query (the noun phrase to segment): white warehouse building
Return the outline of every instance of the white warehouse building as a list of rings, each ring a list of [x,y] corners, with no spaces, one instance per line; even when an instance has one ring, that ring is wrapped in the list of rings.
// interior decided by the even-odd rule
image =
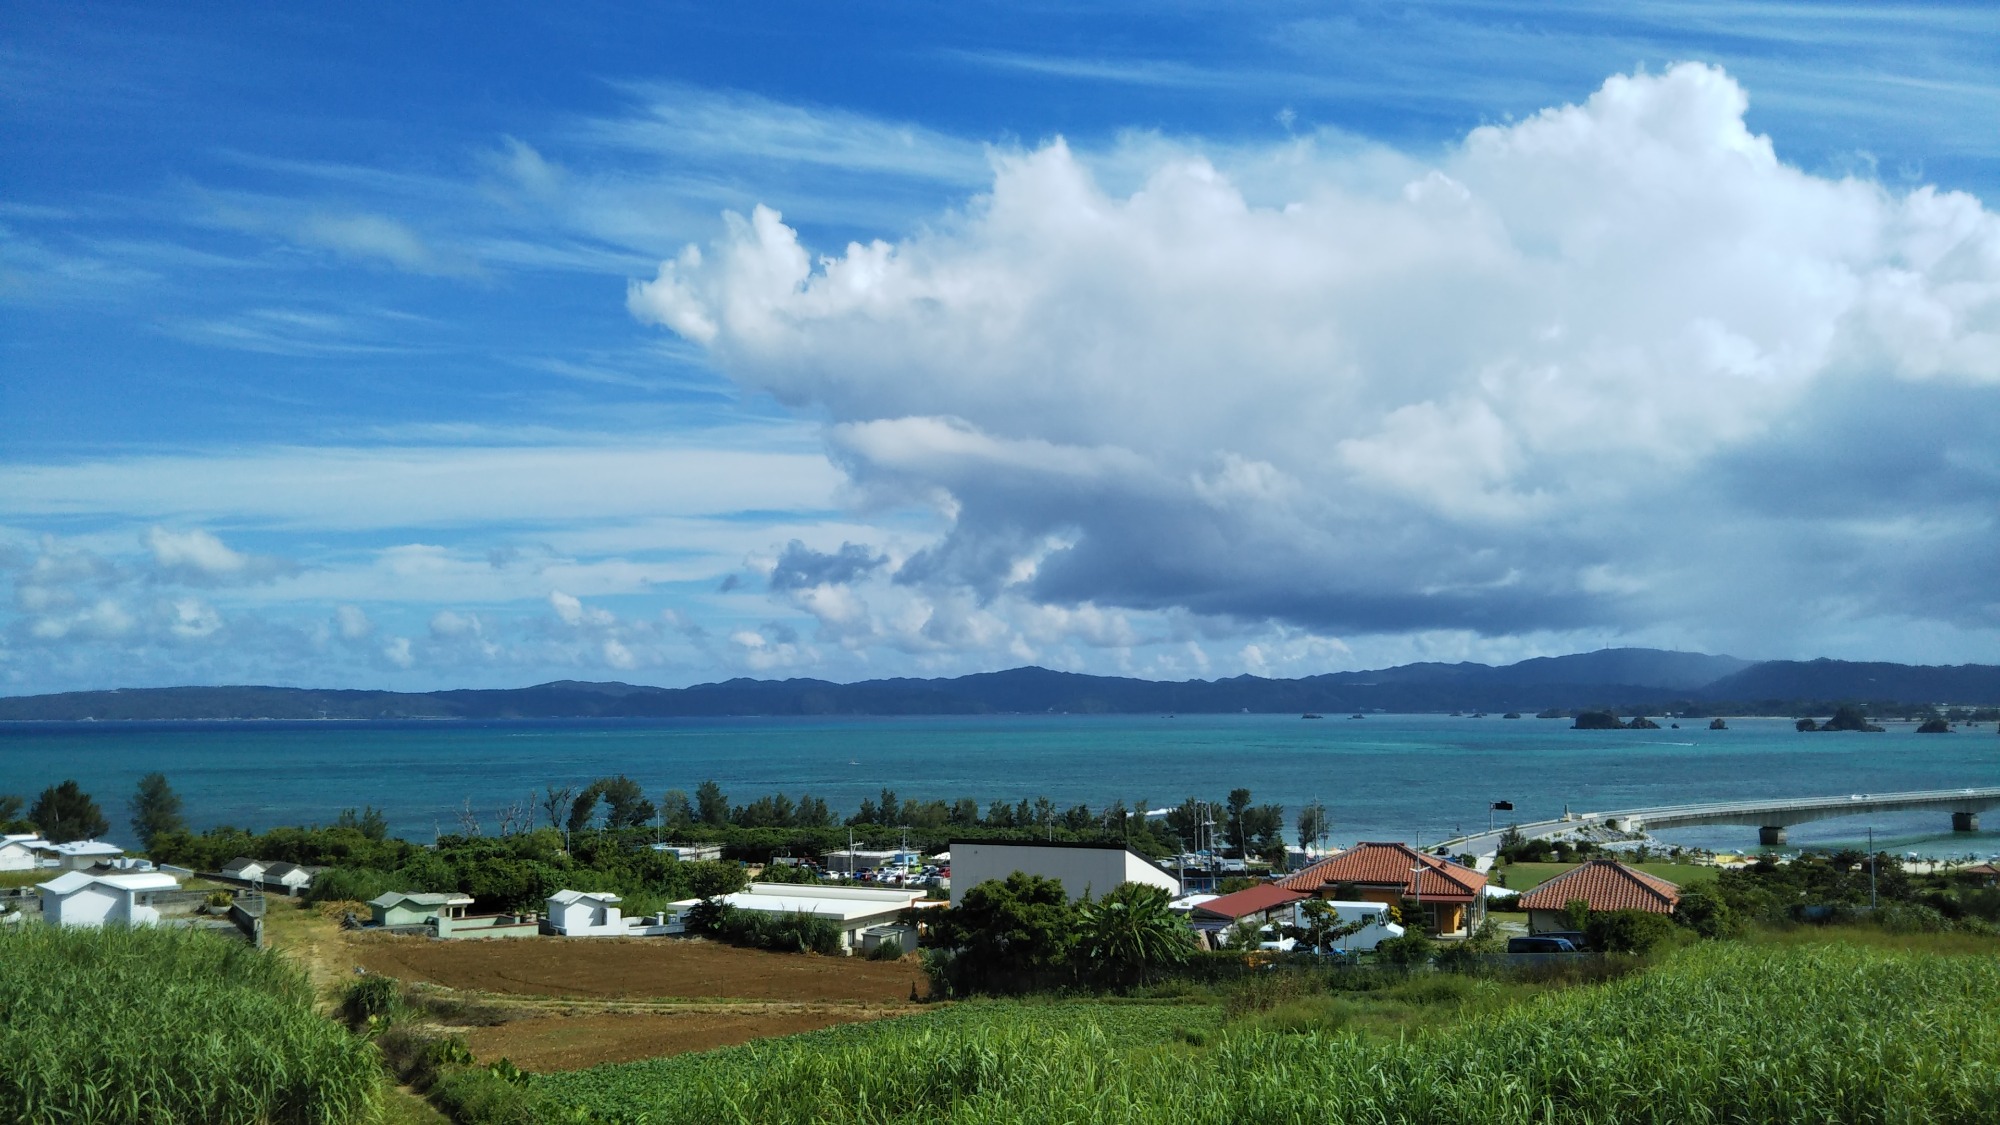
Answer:
[[[743,891],[721,896],[719,901],[736,909],[783,915],[800,914],[830,921],[840,930],[842,947],[850,952],[868,952],[876,941],[894,937],[907,951],[915,946],[915,933],[899,921],[904,910],[925,903],[925,892],[875,888],[811,885],[752,883]],[[673,903],[670,908],[678,922],[702,899],[692,899]],[[869,930],[881,931],[871,937]]]
[[[1097,898],[1122,883],[1131,882],[1159,886],[1177,899],[1183,891],[1180,879],[1153,861],[1118,844],[1035,842],[951,841],[951,904],[958,906],[968,889],[990,880],[1003,880],[1014,871],[1059,880],[1072,903],[1087,893]]]
[[[110,924],[149,926],[159,924],[160,914],[153,901],[155,892],[176,890],[179,884],[171,875],[159,872],[95,875],[77,871],[71,871],[38,886],[44,921],[52,925],[95,928]]]

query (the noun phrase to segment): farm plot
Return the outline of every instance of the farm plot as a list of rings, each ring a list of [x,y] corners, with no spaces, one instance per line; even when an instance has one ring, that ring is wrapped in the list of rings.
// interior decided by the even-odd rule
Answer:
[[[914,986],[920,996],[927,988],[920,967],[912,960],[893,962],[745,950],[700,940],[644,939],[554,939],[448,942],[369,935],[350,938],[351,960],[371,971],[411,981],[424,981],[456,989],[511,995],[595,999],[670,998],[727,998],[766,1001],[908,1004]]]

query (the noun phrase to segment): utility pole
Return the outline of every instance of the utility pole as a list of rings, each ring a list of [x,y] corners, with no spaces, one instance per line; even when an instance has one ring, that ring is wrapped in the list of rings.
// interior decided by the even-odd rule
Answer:
[[[1876,852],[1872,839],[1872,825],[1868,830],[1869,863],[1870,879],[1870,907],[1872,912],[1877,909],[1876,860]]]

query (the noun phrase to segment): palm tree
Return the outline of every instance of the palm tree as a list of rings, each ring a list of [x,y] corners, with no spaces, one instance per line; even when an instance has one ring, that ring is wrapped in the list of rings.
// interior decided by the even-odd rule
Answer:
[[[1190,931],[1168,910],[1169,892],[1157,886],[1129,882],[1120,885],[1095,902],[1086,902],[1079,907],[1079,940],[1077,950],[1086,970],[1119,984],[1139,983],[1159,968],[1185,963],[1195,948]]]

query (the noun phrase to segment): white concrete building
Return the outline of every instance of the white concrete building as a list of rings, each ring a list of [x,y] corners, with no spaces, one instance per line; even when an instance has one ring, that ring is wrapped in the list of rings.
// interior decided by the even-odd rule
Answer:
[[[282,888],[289,892],[296,892],[310,886],[314,876],[314,869],[286,862],[278,862],[270,865],[264,871],[262,882],[269,887]]]
[[[80,870],[96,863],[109,861],[125,854],[124,849],[118,845],[94,840],[84,840],[45,845],[41,853],[46,857],[53,857],[63,870]]]
[[[610,892],[577,891],[564,889],[547,898],[544,931],[559,936],[626,936],[628,930],[620,908],[621,896]]]
[[[670,913],[639,917],[622,917],[621,897],[613,893],[577,891],[564,889],[548,897],[541,929],[544,934],[571,937],[641,937],[679,934],[685,931],[680,916]]]
[[[45,855],[53,856],[52,845],[35,834],[11,834],[0,837],[0,871],[19,871],[35,869]]]
[[[653,851],[671,854],[680,862],[720,861],[722,857],[722,846],[718,844],[686,844],[656,843],[649,846]]]
[[[237,857],[222,867],[220,874],[232,878],[254,883],[262,880],[269,866],[264,861],[243,857]]]
[[[1060,880],[1071,902],[1086,895],[1100,896],[1122,883],[1133,882],[1159,886],[1177,899],[1182,894],[1181,880],[1155,862],[1118,844],[967,841],[951,841],[951,903],[957,906],[967,890],[984,882],[1004,879],[1014,871]]]
[[[902,911],[925,902],[925,892],[881,888],[752,883],[743,891],[720,897],[721,903],[737,909],[776,914],[803,914],[833,922],[840,929],[842,947],[852,953],[866,949],[865,930],[898,925]],[[672,914],[679,918],[702,900],[692,899],[671,904]]]
[[[165,872],[95,875],[71,871],[38,886],[45,922],[54,925],[97,928],[109,924],[137,926],[158,924],[160,915],[153,901],[156,892],[175,890],[179,883]]]

